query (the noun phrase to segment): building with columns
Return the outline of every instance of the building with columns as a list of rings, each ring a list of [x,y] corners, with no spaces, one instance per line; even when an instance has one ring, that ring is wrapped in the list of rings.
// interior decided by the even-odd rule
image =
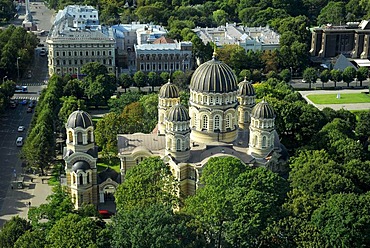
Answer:
[[[316,28],[312,28],[312,37],[310,55],[315,60],[322,61],[336,57],[341,54],[342,54],[348,58],[357,59],[370,59],[370,24],[369,20],[364,20],[360,22],[349,22],[344,25],[335,25],[329,24]]]
[[[173,173],[180,182],[179,195],[192,195],[200,185],[199,178],[210,157],[219,156],[229,156],[238,158],[244,163],[252,167],[264,166],[276,172],[285,172],[285,166],[288,156],[286,149],[280,142],[275,127],[275,113],[271,106],[263,100],[257,104],[255,90],[251,83],[245,80],[239,83],[234,73],[230,67],[217,59],[218,55],[214,54],[213,59],[199,66],[193,74],[190,84],[190,90],[189,109],[180,104],[179,92],[176,86],[170,82],[162,86],[159,93],[157,132],[148,134],[139,133],[118,135],[118,155],[121,161],[121,175],[123,179],[126,172],[147,157],[159,156],[170,166]]]
[[[107,67],[108,72],[115,73],[116,66],[115,63],[115,40],[113,36],[112,30],[106,27],[99,25],[98,11],[90,6],[70,5],[59,11],[52,26],[46,41],[48,49],[48,61],[49,75],[57,74],[60,75],[79,75],[81,67],[85,64],[91,62],[99,62]]]

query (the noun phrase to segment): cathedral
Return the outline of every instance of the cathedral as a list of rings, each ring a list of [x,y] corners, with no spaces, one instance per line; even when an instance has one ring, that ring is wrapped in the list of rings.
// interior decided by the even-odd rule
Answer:
[[[86,112],[79,110],[72,113],[69,117],[66,126],[67,138],[63,156],[65,161],[66,185],[71,194],[76,210],[84,203],[91,203],[96,205],[106,202],[114,193],[119,183],[124,179],[126,171],[140,163],[143,159],[154,156],[159,156],[168,165],[180,184],[179,195],[184,196],[194,194],[197,188],[201,185],[199,179],[202,173],[202,169],[211,157],[224,156],[236,157],[251,167],[264,166],[275,172],[283,172],[288,156],[285,148],[280,142],[274,125],[275,114],[271,106],[264,100],[256,104],[256,95],[252,84],[245,80],[239,83],[234,73],[230,67],[217,59],[218,55],[214,54],[212,60],[204,63],[197,68],[191,78],[189,108],[180,104],[179,90],[170,80],[160,88],[158,106],[158,121],[156,129],[150,134],[139,133],[118,135],[118,156],[121,162],[120,167],[120,174],[110,169],[98,173],[96,165],[97,157],[97,148],[94,142],[94,130],[91,118]]]
[[[150,134],[137,133],[133,134],[118,134],[118,153],[121,163],[121,174],[123,179],[127,170],[136,165],[145,158],[153,156],[160,156],[170,167],[180,184],[180,195],[192,195],[200,185],[199,179],[203,169],[209,158],[219,156],[230,156],[235,157],[252,167],[264,166],[275,172],[283,172],[288,156],[286,149],[280,142],[274,123],[275,119],[275,114],[271,106],[264,100],[256,104],[256,95],[252,84],[244,80],[238,84],[237,77],[229,66],[217,59],[218,55],[214,54],[211,60],[202,64],[197,68],[192,76],[190,84],[189,109],[180,104],[179,90],[176,85],[169,82],[162,86],[159,92],[158,115],[158,123],[155,131]]]

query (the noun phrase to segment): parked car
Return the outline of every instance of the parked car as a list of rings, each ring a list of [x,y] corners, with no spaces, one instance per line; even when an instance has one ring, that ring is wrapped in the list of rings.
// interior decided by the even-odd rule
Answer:
[[[27,113],[32,113],[33,111],[33,109],[29,107],[27,109]]]
[[[39,53],[40,56],[46,56],[46,49],[45,48],[41,48],[40,52]]]
[[[99,213],[103,219],[109,219],[112,215],[113,217],[114,213],[108,210],[99,210]]]
[[[18,132],[23,132],[25,129],[25,127],[23,126],[19,126],[18,128]]]
[[[26,99],[22,100],[21,103],[22,105],[26,105],[28,102],[28,100]]]

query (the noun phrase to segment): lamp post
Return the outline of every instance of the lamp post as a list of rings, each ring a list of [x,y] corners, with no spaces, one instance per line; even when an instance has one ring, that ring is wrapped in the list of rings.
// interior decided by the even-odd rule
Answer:
[[[19,82],[19,61],[20,57],[17,57],[17,63],[16,61],[17,69],[17,82]]]
[[[288,67],[290,68],[290,74],[291,72],[290,77],[290,85],[292,83],[293,71],[292,67]]]
[[[4,84],[4,80],[8,77],[6,76],[4,76],[2,81]]]

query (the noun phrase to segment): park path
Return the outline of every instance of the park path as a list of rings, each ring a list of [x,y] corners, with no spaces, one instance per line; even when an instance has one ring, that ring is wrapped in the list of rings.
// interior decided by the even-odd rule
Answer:
[[[354,93],[369,92],[369,90],[367,89],[345,89],[343,90],[321,90],[303,91],[299,91],[299,92],[302,96],[308,103],[313,105],[316,107],[321,110],[327,107],[331,108],[335,110],[345,109],[346,110],[370,110],[370,103],[364,103],[344,104],[316,104],[309,100],[307,96],[309,95],[320,94],[347,94]]]

